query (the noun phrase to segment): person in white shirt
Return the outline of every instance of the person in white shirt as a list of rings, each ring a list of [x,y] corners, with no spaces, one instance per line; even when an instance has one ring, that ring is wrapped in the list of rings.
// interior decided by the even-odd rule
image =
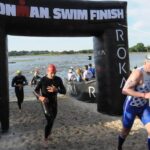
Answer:
[[[88,65],[85,65],[84,68],[83,76],[83,80],[88,81],[92,79],[93,75],[93,73],[92,72],[88,70]]]
[[[76,76],[74,72],[73,73],[73,69],[72,68],[68,70],[68,81],[75,81],[76,80]]]

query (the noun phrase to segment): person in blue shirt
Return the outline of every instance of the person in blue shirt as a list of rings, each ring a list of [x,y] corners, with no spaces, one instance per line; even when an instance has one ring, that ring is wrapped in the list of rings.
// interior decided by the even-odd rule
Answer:
[[[95,78],[95,69],[92,65],[91,62],[88,66],[88,70],[92,72],[93,76],[92,78]]]
[[[149,104],[150,94],[150,58],[148,55],[145,60],[144,65],[141,67],[139,67],[132,71],[123,88],[122,91],[123,94],[127,95],[124,105],[123,109],[122,124],[122,129],[120,134],[118,137],[118,150],[122,150],[122,147],[125,140],[127,136],[128,136],[133,124],[136,117],[140,117],[139,118],[145,127],[146,130],[148,135],[147,140],[147,144],[148,150],[150,150],[150,108]]]

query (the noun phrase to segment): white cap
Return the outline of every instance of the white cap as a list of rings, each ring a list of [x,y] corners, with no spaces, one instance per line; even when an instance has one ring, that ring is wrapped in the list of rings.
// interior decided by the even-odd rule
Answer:
[[[71,73],[72,73],[72,69],[69,69],[68,72]]]

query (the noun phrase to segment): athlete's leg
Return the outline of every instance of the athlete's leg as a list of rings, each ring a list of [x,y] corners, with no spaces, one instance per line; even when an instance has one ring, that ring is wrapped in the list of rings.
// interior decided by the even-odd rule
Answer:
[[[118,150],[122,150],[122,146],[125,141],[125,140],[129,133],[131,129],[129,128],[125,128],[123,127],[121,132],[119,136],[118,137]]]
[[[21,111],[21,104],[23,103],[24,95],[22,91],[20,91],[17,96],[18,102],[18,106]]]
[[[21,110],[21,106],[23,102],[24,97],[24,93],[23,89],[19,91],[19,95],[18,104],[20,110]]]
[[[17,101],[19,109],[20,111],[21,109],[21,107],[20,96],[17,97]]]
[[[150,108],[147,104],[147,107],[145,108],[141,117],[141,120],[145,126],[145,128],[147,131],[148,136],[147,140],[148,150],[150,150]]]
[[[122,150],[122,146],[125,141],[125,140],[129,133],[132,127],[134,120],[136,116],[136,112],[135,107],[129,105],[128,101],[126,101],[124,105],[124,107],[122,119],[122,129],[120,135],[118,137],[118,150]]]
[[[51,133],[54,122],[55,119],[57,114],[57,106],[56,108],[52,108],[52,111],[50,111],[50,116],[46,115],[45,116],[47,120],[47,125],[45,127],[45,138],[46,140]]]
[[[20,93],[18,89],[16,89],[15,92],[17,99],[17,103],[20,110],[21,108],[20,95]]]
[[[45,127],[45,138],[46,140],[51,133],[54,122],[54,118],[50,116],[45,115],[46,119],[47,119],[47,123]]]
[[[150,150],[150,123],[148,123],[145,125],[146,131],[147,129],[148,136],[147,140],[148,150]]]

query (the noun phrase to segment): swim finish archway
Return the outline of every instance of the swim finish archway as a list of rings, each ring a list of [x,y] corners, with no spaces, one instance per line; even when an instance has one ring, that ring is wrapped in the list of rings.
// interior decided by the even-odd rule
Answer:
[[[104,113],[112,115],[120,115],[122,112],[122,106],[124,97],[121,93],[122,88],[126,79],[127,79],[129,72],[128,40],[127,35],[127,15],[126,10],[127,6],[127,2],[111,1],[106,2],[102,1],[66,0],[0,0],[0,74],[0,118],[3,132],[9,130],[9,101],[8,78],[8,59],[7,52],[8,54],[7,43],[7,35],[40,36],[57,36],[55,37],[64,36],[71,36],[73,37],[78,36],[85,37],[89,36],[93,36],[94,50],[94,55],[96,71],[97,89],[97,95],[96,97],[97,101],[98,111]]]

